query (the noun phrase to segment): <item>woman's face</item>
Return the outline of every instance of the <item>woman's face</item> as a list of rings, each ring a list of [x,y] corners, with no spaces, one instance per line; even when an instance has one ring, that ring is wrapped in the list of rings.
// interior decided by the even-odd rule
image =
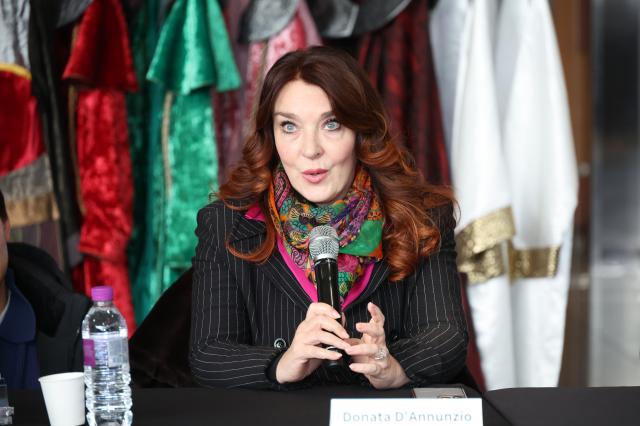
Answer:
[[[309,84],[301,80],[294,80],[285,85],[279,93],[274,106],[273,123],[276,149],[293,188],[309,201],[320,204],[331,203],[344,197],[353,181],[356,167],[355,140],[355,133],[335,120],[328,96],[319,86]]]

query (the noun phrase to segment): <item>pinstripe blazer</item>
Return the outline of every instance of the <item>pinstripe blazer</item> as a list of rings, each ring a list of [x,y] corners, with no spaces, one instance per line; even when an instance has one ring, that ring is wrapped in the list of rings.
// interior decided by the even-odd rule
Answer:
[[[298,324],[304,319],[311,300],[285,263],[277,248],[265,263],[257,264],[238,259],[225,249],[225,240],[229,239],[234,248],[247,252],[253,250],[264,240],[265,223],[245,218],[243,212],[233,211],[217,201],[199,211],[196,233],[199,241],[193,261],[194,273],[192,301],[191,345],[189,360],[194,379],[204,386],[287,389],[319,383],[344,383],[369,385],[365,377],[349,370],[334,372],[321,367],[300,383],[281,385],[268,379],[267,371],[271,363],[292,341]],[[390,267],[384,260],[375,264],[369,283],[361,295],[345,309],[346,329],[351,336],[361,336],[355,329],[355,323],[369,321],[367,302],[371,301],[380,307],[386,318],[384,326],[389,350],[404,369],[413,386],[435,383],[448,383],[464,368],[468,336],[461,304],[451,209],[439,219],[442,241],[439,251],[421,261],[415,273],[402,281],[389,282]]]

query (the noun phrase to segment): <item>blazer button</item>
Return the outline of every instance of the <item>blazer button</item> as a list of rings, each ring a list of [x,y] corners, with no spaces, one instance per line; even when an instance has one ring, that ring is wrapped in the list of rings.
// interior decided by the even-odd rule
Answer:
[[[282,349],[286,348],[287,345],[285,340],[282,338],[277,338],[274,342],[273,346],[277,349]]]

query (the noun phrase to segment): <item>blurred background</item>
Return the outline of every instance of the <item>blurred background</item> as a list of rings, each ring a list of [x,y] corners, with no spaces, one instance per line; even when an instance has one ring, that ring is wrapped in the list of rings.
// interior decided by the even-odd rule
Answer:
[[[613,1],[595,0],[591,2],[554,1],[554,12],[571,101],[572,117],[580,175],[580,201],[577,211],[567,335],[561,383],[585,383],[591,385],[629,385],[639,383],[640,281],[638,274],[638,238],[636,233],[638,212],[638,83],[638,52],[640,4],[634,1]]]

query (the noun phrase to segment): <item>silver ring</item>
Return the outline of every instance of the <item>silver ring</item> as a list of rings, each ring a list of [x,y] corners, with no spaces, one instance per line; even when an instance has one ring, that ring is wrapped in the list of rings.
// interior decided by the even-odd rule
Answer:
[[[381,345],[378,349],[378,351],[374,354],[373,359],[380,361],[386,359],[388,355],[388,352],[386,348],[382,346]]]

